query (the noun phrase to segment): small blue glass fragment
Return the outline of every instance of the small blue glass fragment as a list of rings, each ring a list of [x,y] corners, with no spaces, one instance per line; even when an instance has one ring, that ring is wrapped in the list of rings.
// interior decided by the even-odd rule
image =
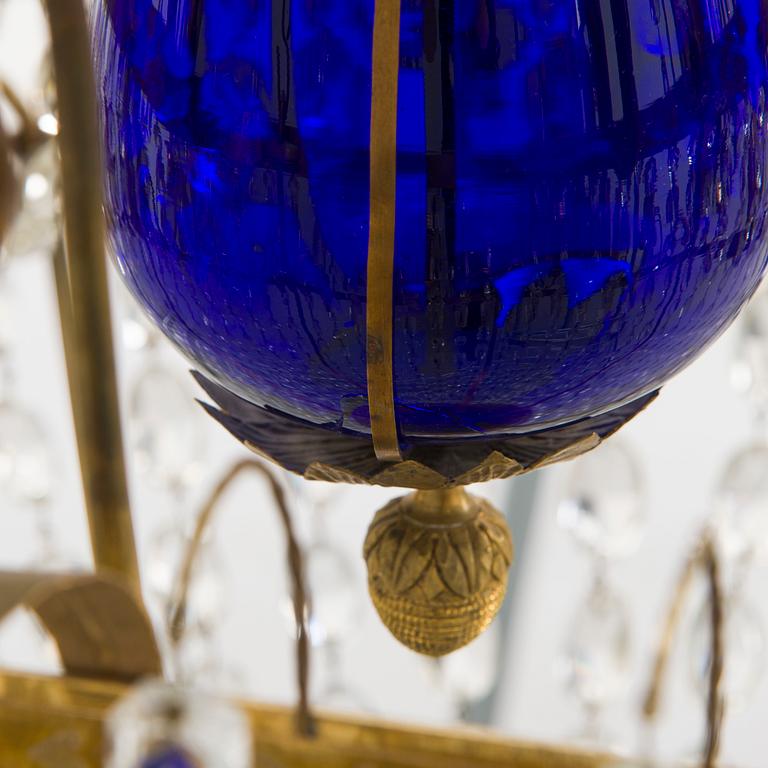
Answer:
[[[765,272],[768,152],[766,114],[768,0],[550,0],[403,0],[398,123],[394,347],[395,402],[401,436],[416,442],[531,431],[601,413],[658,388],[719,336],[753,292]],[[96,0],[94,39],[105,136],[107,209],[116,258],[129,287],[164,332],[210,376],[249,401],[329,428],[369,433],[365,359],[373,0]]]
[[[147,757],[142,762],[139,768],[198,768],[197,764],[189,756],[186,751],[177,746],[169,745],[165,745],[156,749]]]

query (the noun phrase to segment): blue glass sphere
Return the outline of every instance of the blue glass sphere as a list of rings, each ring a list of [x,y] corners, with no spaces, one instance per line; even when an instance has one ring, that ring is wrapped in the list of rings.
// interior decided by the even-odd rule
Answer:
[[[752,293],[766,268],[766,0],[401,0],[393,342],[395,401],[400,433],[413,441],[528,432],[598,414],[657,388],[718,337]],[[168,336],[214,379],[249,401],[315,423],[363,434],[369,432],[365,351],[374,0],[97,0],[93,27],[105,133],[108,217],[118,266],[134,294]]]

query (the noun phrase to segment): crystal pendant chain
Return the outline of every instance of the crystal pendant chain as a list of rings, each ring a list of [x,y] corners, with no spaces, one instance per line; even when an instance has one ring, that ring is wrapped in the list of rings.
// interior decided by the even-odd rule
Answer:
[[[315,656],[313,667],[313,699],[317,706],[340,712],[371,713],[373,708],[358,688],[349,680],[345,667],[349,649],[360,629],[359,621],[363,599],[357,587],[360,582],[358,570],[342,544],[333,534],[334,515],[333,510],[339,507],[344,497],[344,487],[321,482],[309,482],[289,476],[289,480],[309,521],[309,534],[304,550],[305,573],[309,598],[308,615],[309,634]],[[284,613],[291,636],[296,632],[291,596],[286,594],[283,599]]]
[[[137,369],[128,393],[128,421],[135,466],[144,492],[151,494],[153,504],[159,506],[168,501],[164,514],[156,516],[157,522],[149,546],[147,579],[148,597],[164,652],[168,673],[174,681],[213,682],[222,672],[214,649],[216,632],[224,613],[222,558],[216,547],[213,534],[209,532],[195,567],[190,588],[190,614],[182,637],[174,639],[169,625],[173,594],[184,554],[189,545],[195,521],[191,513],[194,495],[199,491],[201,472],[206,456],[205,422],[186,383],[168,363],[160,336],[137,312],[135,307],[126,296],[121,320],[122,340]]]
[[[725,641],[724,692],[728,714],[732,715],[749,708],[765,673],[767,639],[764,616],[750,596],[750,583],[755,569],[768,563],[768,400],[768,294],[764,288],[757,292],[746,309],[738,329],[734,358],[731,367],[731,382],[735,390],[745,398],[748,409],[751,436],[726,460],[714,494],[711,513],[712,527],[725,572],[724,629]],[[711,627],[707,619],[708,607],[705,603],[692,620],[689,631],[689,665],[692,684],[699,695],[706,696],[706,684],[711,666]]]
[[[591,561],[591,582],[584,599],[580,602],[568,627],[559,667],[566,688],[580,703],[585,720],[579,740],[589,744],[616,748],[615,735],[606,730],[604,715],[608,709],[622,702],[627,692],[632,658],[632,628],[626,598],[613,587],[612,571],[615,564],[635,554],[643,540],[647,513],[642,479],[635,456],[620,439],[615,439],[575,462],[568,487],[558,509],[558,522],[586,552]]]

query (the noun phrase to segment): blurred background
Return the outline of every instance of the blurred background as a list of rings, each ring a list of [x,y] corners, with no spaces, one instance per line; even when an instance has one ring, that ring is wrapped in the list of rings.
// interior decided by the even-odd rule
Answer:
[[[313,699],[320,708],[422,724],[484,726],[520,739],[605,747],[628,753],[651,750],[667,759],[693,759],[702,740],[708,663],[708,627],[703,586],[686,604],[657,728],[642,726],[641,707],[661,626],[678,577],[704,525],[714,525],[725,567],[727,723],[724,740],[724,763],[764,768],[768,687],[765,674],[768,604],[768,454],[765,417],[768,394],[768,296],[760,293],[738,323],[692,366],[664,389],[658,401],[610,442],[588,457],[526,477],[475,488],[506,513],[516,538],[517,555],[505,608],[490,632],[468,648],[436,663],[401,648],[382,626],[367,596],[362,544],[372,513],[398,492],[380,489],[312,484],[282,473],[306,554],[312,598]],[[25,211],[2,255],[0,295],[0,568],[90,568],[90,559],[58,323],[50,253],[55,241],[55,157],[50,146],[35,154],[24,171]],[[168,598],[201,503],[230,467],[249,453],[204,414],[186,361],[150,328],[113,273],[115,329],[131,483],[145,592],[160,636],[166,638]],[[294,637],[282,530],[263,480],[244,474],[225,495],[193,576],[190,624],[173,662],[179,679],[213,691],[288,705],[294,701]],[[0,77],[18,93],[45,132],[57,131],[44,93],[45,37],[37,4],[26,0],[1,0],[0,5]],[[27,614],[15,613],[0,628],[0,664],[29,670],[56,671],[56,651]]]

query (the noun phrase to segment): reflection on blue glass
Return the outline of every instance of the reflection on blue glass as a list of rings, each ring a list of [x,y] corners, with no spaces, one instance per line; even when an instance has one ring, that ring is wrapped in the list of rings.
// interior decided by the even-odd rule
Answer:
[[[395,280],[395,391],[400,431],[412,439],[524,431],[595,414],[657,387],[719,335],[753,291],[765,269],[766,172],[766,0],[423,0],[402,0]],[[369,432],[365,369],[365,330],[372,33],[374,0],[98,0],[94,33],[106,139],[108,211],[118,263],[132,290],[170,337],[209,373],[250,401],[337,428]]]

